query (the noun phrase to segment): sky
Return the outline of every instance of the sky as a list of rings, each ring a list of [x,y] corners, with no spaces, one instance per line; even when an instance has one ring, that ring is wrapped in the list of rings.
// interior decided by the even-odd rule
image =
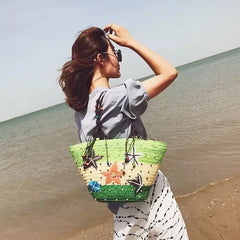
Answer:
[[[71,47],[79,32],[87,27],[94,26],[102,28],[109,23],[114,23],[124,26],[134,38],[158,53],[175,66],[178,66],[236,48],[240,46],[240,17],[239,13],[240,5],[240,0],[167,0],[151,0],[147,1],[141,0],[123,0],[119,1],[113,0],[92,1],[74,0],[43,0],[39,1],[31,0],[0,0],[0,101],[0,122],[60,103],[64,102],[64,96],[58,84],[58,79],[62,65],[71,58]],[[121,48],[123,56],[123,61],[120,66],[122,75],[118,83],[131,77],[140,78],[152,74],[150,68],[132,50]],[[117,84],[116,79],[111,85]]]

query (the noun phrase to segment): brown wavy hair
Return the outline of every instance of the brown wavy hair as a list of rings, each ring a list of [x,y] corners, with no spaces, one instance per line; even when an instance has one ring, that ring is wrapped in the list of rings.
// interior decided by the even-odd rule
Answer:
[[[81,32],[75,41],[72,47],[72,55],[71,60],[65,63],[62,68],[62,72],[59,79],[59,84],[66,96],[65,100],[68,105],[72,108],[77,111],[82,111],[86,109],[88,103],[89,97],[89,93],[94,71],[94,60],[97,56],[97,54],[102,52],[106,52],[110,43],[106,37],[104,31],[99,28],[91,27]]]

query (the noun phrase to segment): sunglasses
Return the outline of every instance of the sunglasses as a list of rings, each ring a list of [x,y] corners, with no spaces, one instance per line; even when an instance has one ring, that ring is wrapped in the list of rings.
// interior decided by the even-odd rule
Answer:
[[[123,61],[122,60],[122,57],[121,50],[117,49],[119,50],[115,50],[113,51],[114,53],[114,57],[115,55],[119,62]],[[101,52],[105,54],[112,55],[113,57],[113,54],[106,52]]]
[[[122,57],[121,50],[119,49],[117,50],[115,50],[114,53],[120,63],[122,61]]]

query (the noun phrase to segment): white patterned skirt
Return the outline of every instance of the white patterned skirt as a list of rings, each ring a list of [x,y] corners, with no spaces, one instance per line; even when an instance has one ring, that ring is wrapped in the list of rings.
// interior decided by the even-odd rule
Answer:
[[[184,221],[175,199],[171,190],[167,179],[160,170],[158,173],[155,182],[150,191],[148,199],[143,202],[139,202],[129,203],[120,206],[118,211],[116,215],[114,215],[114,240],[161,240],[166,240],[170,239],[179,240],[188,240],[187,232]]]

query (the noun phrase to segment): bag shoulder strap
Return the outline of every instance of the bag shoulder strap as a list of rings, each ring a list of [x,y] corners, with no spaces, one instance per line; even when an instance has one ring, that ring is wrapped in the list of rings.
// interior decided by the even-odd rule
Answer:
[[[93,134],[93,138],[95,139],[97,138],[104,139],[105,137],[104,133],[103,133],[101,120],[103,107],[102,103],[103,101],[104,96],[106,92],[105,91],[101,93],[99,97],[96,101],[95,109],[96,127],[96,128]]]

